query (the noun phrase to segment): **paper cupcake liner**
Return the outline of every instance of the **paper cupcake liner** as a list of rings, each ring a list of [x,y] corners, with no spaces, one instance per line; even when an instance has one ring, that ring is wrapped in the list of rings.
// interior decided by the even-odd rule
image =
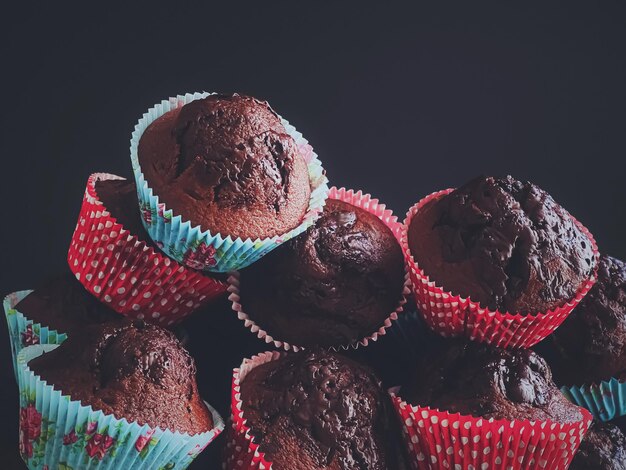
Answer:
[[[617,378],[611,378],[610,380],[592,384],[587,384],[579,386],[567,386],[561,387],[562,393],[572,402],[587,409],[592,413],[594,417],[602,421],[609,421],[622,416],[626,415],[626,382],[618,380]]]
[[[123,227],[106,209],[96,193],[95,186],[97,181],[124,179],[118,176],[96,172],[89,177],[77,225],[72,238],[68,254],[69,267],[83,286],[103,303],[122,315],[168,326],[180,321],[194,311],[225,292],[227,285],[200,272],[190,269],[163,255]]]
[[[397,219],[389,209],[377,199],[372,198],[369,194],[363,194],[361,190],[356,191],[333,187],[328,192],[328,199],[339,200],[360,208],[378,217],[393,233],[400,242],[403,225]],[[298,351],[304,347],[275,338],[248,316],[240,302],[240,273],[234,270],[227,279],[228,285],[229,299],[232,303],[232,309],[236,312],[239,319],[243,321],[245,326],[260,339],[280,349]],[[398,317],[403,310],[407,297],[411,293],[409,275],[405,271],[405,282],[402,289],[401,298],[396,309],[387,317],[379,328],[368,336],[356,342],[330,348],[334,350],[354,348],[361,346],[366,346],[372,341],[377,341],[380,336],[385,335],[387,330]]]
[[[21,312],[16,309],[16,305],[33,291],[31,290],[24,290],[8,294],[4,299],[3,304],[5,315],[7,322],[15,375],[17,380],[18,369],[17,366],[17,358],[20,351],[24,348],[28,346],[40,344],[47,344],[56,345],[60,344],[67,338],[66,334],[34,321],[28,318]]]
[[[250,429],[246,423],[246,419],[243,414],[240,390],[240,385],[250,371],[259,365],[279,359],[283,353],[275,351],[260,354],[244,360],[238,369],[234,369],[231,394],[231,424],[227,433],[227,441],[224,451],[224,460],[223,469],[228,470],[263,470],[271,468],[272,462],[266,458],[265,454],[259,450],[259,444],[255,443]]]
[[[243,268],[251,264],[281,244],[303,232],[313,224],[321,212],[328,192],[327,179],[321,164],[316,154],[303,136],[285,120],[281,118],[282,123],[289,134],[295,141],[301,154],[307,162],[311,192],[308,208],[300,225],[286,233],[267,238],[253,240],[249,238],[245,240],[204,230],[166,208],[165,203],[159,201],[158,195],[154,194],[143,174],[139,162],[137,149],[141,137],[146,128],[155,120],[169,111],[183,106],[189,102],[206,97],[213,93],[202,92],[182,95],[165,100],[149,109],[138,122],[132,135],[130,149],[132,163],[144,225],[150,236],[167,255],[188,266],[205,271],[224,272]]]
[[[408,230],[413,217],[424,205],[453,191],[453,188],[430,194],[409,209],[404,224],[401,243],[405,258],[408,265],[416,302],[426,322],[432,330],[445,337],[463,336],[473,340],[504,348],[528,348],[536,344],[553,332],[566,318],[592,287],[596,280],[596,273],[583,283],[574,297],[563,305],[547,312],[526,315],[500,312],[481,307],[478,303],[455,294],[436,284],[419,266],[410,252],[408,241]],[[591,241],[595,257],[598,257],[597,245],[592,235],[582,224],[572,217],[577,226]]]
[[[543,469],[550,470],[567,469],[592,421],[592,415],[581,407],[582,420],[571,423],[558,423],[550,421],[508,420],[497,420],[450,413],[426,407],[410,405],[392,393],[393,405],[403,424],[403,432],[414,468],[421,470],[438,469],[513,469]]]
[[[63,395],[33,373],[26,365],[30,360],[57,347],[52,345],[26,347],[18,356],[20,395],[20,409],[19,448],[22,457],[30,470],[127,469],[165,470],[186,468],[193,460],[225,427],[219,414],[209,406],[215,425],[211,431],[193,435],[137,424],[93,409]]]

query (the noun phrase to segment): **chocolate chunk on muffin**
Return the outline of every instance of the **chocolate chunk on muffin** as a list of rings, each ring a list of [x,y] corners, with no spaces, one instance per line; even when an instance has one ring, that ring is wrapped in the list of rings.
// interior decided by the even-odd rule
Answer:
[[[626,470],[626,437],[617,426],[609,423],[602,423],[594,422],[582,442],[569,468],[571,470]]]
[[[135,181],[110,179],[108,180],[98,180],[95,184],[95,192],[106,210],[126,229],[140,240],[151,245],[152,242],[145,229],[142,223],[140,214]]]
[[[448,340],[418,363],[409,385],[401,390],[401,397],[410,404],[416,404],[454,413],[494,419],[548,421],[567,423],[578,421],[583,417],[577,407],[568,401],[554,384],[550,369],[545,361],[539,355],[528,349],[507,350],[472,342],[466,343],[460,340]]]
[[[300,224],[307,209],[311,190],[306,162],[300,153],[295,142],[268,103],[248,96],[234,95],[213,95],[194,101],[167,113],[154,121],[144,132],[138,145],[138,159],[147,182],[167,208],[205,230],[246,239],[264,238],[287,232]]]
[[[49,384],[83,405],[122,418],[155,427],[194,434],[209,431],[213,427],[212,415],[199,395],[195,377],[196,371],[194,361],[172,333],[154,325],[126,320],[116,325],[94,325],[84,329],[80,335],[72,335],[56,349],[29,362],[29,368]]]
[[[254,439],[277,470],[320,470],[324,469],[343,470],[376,470],[400,468],[401,453],[391,447],[393,442],[400,442],[399,426],[390,407],[389,397],[371,371],[365,367],[337,354],[318,351],[301,351],[255,367],[246,375],[241,384],[241,396],[243,413]]]
[[[305,233],[289,241],[261,260],[241,272],[240,285],[241,302],[246,314],[276,339],[300,346],[335,346],[351,344],[368,336],[380,328],[386,319],[397,307],[402,296],[404,280],[404,267],[401,249],[392,231],[376,216],[360,208],[338,200],[328,200],[321,216],[313,227]]]
[[[626,380],[626,262],[602,254],[600,259],[597,282],[560,327],[552,334],[553,354],[549,355],[556,380],[560,385],[580,385],[607,380],[613,377]]]
[[[454,294],[469,298],[485,307],[503,312],[533,314],[551,310],[574,298],[577,291],[592,274],[596,264],[591,240],[581,231],[567,211],[557,204],[551,196],[532,183],[518,181],[510,176],[499,178],[481,176],[446,195],[425,205],[412,219],[408,233],[408,241],[411,253],[421,269],[435,282]]]
[[[87,291],[83,287],[69,271],[47,282],[33,291],[18,303],[15,308],[29,319],[55,330],[67,334],[90,325],[121,320],[120,315],[103,305]]]

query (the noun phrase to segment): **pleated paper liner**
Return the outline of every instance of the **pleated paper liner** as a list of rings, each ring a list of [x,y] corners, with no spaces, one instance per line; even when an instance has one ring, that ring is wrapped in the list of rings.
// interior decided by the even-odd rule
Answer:
[[[592,415],[581,407],[582,420],[571,423],[558,423],[550,421],[508,420],[497,420],[450,413],[426,407],[409,405],[400,398],[392,393],[393,404],[403,423],[404,436],[415,468],[421,470],[444,469],[491,469],[495,470],[506,469],[518,470],[527,469],[563,470],[567,469],[592,421]]]
[[[167,255],[188,266],[206,271],[225,272],[243,268],[251,264],[281,244],[303,232],[313,224],[321,212],[328,192],[327,179],[320,161],[310,145],[298,131],[281,117],[282,123],[289,134],[295,141],[301,154],[307,163],[311,193],[308,208],[300,225],[286,233],[262,239],[249,239],[233,238],[227,234],[211,233],[173,213],[150,187],[143,174],[139,162],[137,150],[140,139],[146,128],[155,120],[169,111],[183,106],[189,102],[206,97],[213,93],[205,92],[181,95],[163,101],[148,110],[138,122],[132,135],[130,148],[131,158],[141,209],[150,216],[142,218],[146,229],[151,237]]]
[[[617,378],[612,378],[607,381],[577,386],[567,386],[561,387],[562,393],[572,402],[587,409],[592,413],[594,417],[602,421],[610,421],[616,418],[626,415],[626,382]]]
[[[408,211],[403,228],[401,243],[411,278],[416,303],[430,328],[444,337],[454,337],[463,336],[475,341],[482,342],[504,348],[528,348],[536,344],[553,332],[566,318],[596,282],[596,272],[582,284],[574,297],[561,306],[547,312],[526,315],[494,311],[481,307],[478,303],[455,294],[438,285],[421,269],[411,253],[408,241],[408,229],[413,218],[424,205],[453,191],[453,189],[447,189],[429,195],[417,203]],[[577,226],[591,241],[595,258],[599,257],[597,246],[592,234],[582,224],[572,217]]]
[[[227,432],[227,441],[224,451],[224,462],[223,469],[228,470],[259,470],[270,469],[272,464],[259,449],[259,444],[255,443],[250,429],[246,423],[246,419],[243,414],[240,390],[240,385],[250,371],[260,365],[280,358],[283,353],[275,351],[260,354],[244,360],[238,369],[234,369],[231,394],[231,424]]]
[[[52,345],[37,345],[23,349],[18,356],[20,394],[20,417],[19,444],[21,456],[30,470],[127,469],[164,470],[186,468],[203,449],[220,434],[224,427],[224,422],[218,413],[209,406],[214,422],[214,429],[193,435],[127,421],[91,408],[62,394],[33,373],[26,365],[30,360],[57,347]]]
[[[97,181],[124,179],[117,176],[103,173],[95,173],[89,177],[77,225],[72,238],[68,254],[69,267],[84,287],[102,302],[122,315],[168,326],[179,322],[195,310],[226,292],[226,284],[200,272],[188,268],[169,258],[131,233],[111,215],[96,194],[95,185]]]
[[[339,200],[364,210],[378,217],[393,233],[400,242],[401,235],[403,226],[391,210],[369,195],[363,192],[333,187],[328,192],[328,199]],[[280,349],[297,351],[304,348],[299,345],[294,345],[273,336],[260,325],[258,325],[245,310],[245,306],[240,303],[240,272],[234,271],[228,277],[228,285],[229,299],[232,303],[232,309],[236,312],[239,319],[243,321],[245,326],[260,339]],[[408,296],[411,292],[409,275],[405,272],[405,280],[398,306],[392,311],[379,328],[368,336],[353,343],[333,347],[334,350],[353,348],[361,346],[366,346],[372,341],[377,341],[380,336],[385,335],[387,330],[402,312]]]
[[[25,347],[40,344],[48,344],[57,345],[62,343],[67,337],[66,333],[57,331],[30,319],[26,317],[23,313],[16,309],[17,304],[32,292],[32,290],[24,290],[11,293],[4,298],[3,305],[8,327],[9,339],[10,339],[14,370],[17,379],[18,370],[17,365],[17,358],[20,351]]]

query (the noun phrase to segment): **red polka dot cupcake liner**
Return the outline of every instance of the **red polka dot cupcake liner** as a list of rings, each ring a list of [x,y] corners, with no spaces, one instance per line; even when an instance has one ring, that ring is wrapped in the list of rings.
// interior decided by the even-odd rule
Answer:
[[[228,470],[262,470],[271,468],[272,462],[266,458],[265,454],[259,450],[260,443],[255,442],[244,416],[240,391],[240,385],[250,371],[259,365],[276,360],[286,353],[275,351],[260,354],[244,360],[239,368],[234,369],[231,392],[231,422],[226,435],[227,440],[224,450],[224,460],[223,469]]]
[[[96,194],[95,185],[97,181],[124,179],[118,176],[97,172],[89,177],[77,225],[72,238],[68,254],[69,267],[84,287],[102,302],[119,313],[134,319],[142,319],[165,326],[170,326],[180,321],[197,309],[224,293],[227,285],[200,272],[192,270],[169,258],[131,233],[111,215]]]
[[[333,187],[328,192],[328,199],[341,201],[362,209],[376,216],[392,231],[399,243],[400,242],[404,225],[396,217],[391,210],[370,195],[363,192]],[[243,321],[245,326],[260,339],[280,349],[297,351],[305,348],[298,345],[294,345],[273,336],[260,325],[256,323],[244,309],[244,307],[240,302],[240,276],[238,271],[233,271],[227,279],[228,285],[229,299],[232,303],[232,309],[236,312],[239,319]],[[387,330],[403,311],[404,306],[411,291],[410,286],[411,282],[407,271],[400,300],[396,309],[388,316],[380,327],[368,336],[354,343],[333,347],[333,350],[355,348],[362,346],[366,346],[373,341],[377,341],[379,337],[385,335]]]
[[[475,341],[487,343],[501,348],[528,348],[538,343],[552,333],[566,318],[593,286],[596,280],[596,272],[581,285],[573,299],[554,309],[546,312],[525,315],[517,313],[495,311],[482,307],[468,297],[457,295],[436,284],[419,266],[411,253],[408,241],[408,229],[413,218],[423,206],[453,191],[453,189],[447,189],[429,195],[410,208],[404,223],[401,239],[401,244],[408,267],[416,303],[426,322],[431,329],[444,337],[456,337],[463,336]],[[595,240],[590,232],[578,221],[572,217],[577,226],[591,241],[595,258],[599,255]]]
[[[413,466],[417,470],[451,469],[456,470],[494,470],[507,469],[516,470],[529,469],[564,470],[568,468],[578,448],[592,421],[592,415],[583,408],[578,408],[583,418],[579,421],[568,423],[558,423],[550,421],[508,420],[497,420],[450,413],[426,407],[409,405],[400,398],[392,393],[393,406],[401,419],[403,432]]]

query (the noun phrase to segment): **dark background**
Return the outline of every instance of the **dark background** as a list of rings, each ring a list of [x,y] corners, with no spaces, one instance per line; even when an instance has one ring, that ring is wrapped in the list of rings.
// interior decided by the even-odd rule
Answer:
[[[0,266],[0,292],[30,288],[64,268],[66,252],[88,175],[99,170],[130,177],[129,138],[136,121],[146,109],[167,96],[194,91],[238,91],[265,98],[309,139],[321,158],[333,184],[369,191],[401,215],[422,196],[437,189],[458,185],[478,174],[511,175],[536,182],[592,230],[602,251],[626,258],[626,191],[624,187],[626,106],[626,4],[615,2],[553,5],[443,4],[406,9],[358,4],[302,6],[294,2],[234,2],[229,6],[178,2],[169,7],[126,5],[123,9],[106,4],[64,10],[52,2],[42,6],[14,6],[1,12],[0,44],[2,97],[0,202],[2,206]],[[4,335],[0,342],[4,370],[0,414],[7,437],[0,437],[0,455],[10,455],[16,446],[16,400],[8,365],[8,347]],[[215,345],[250,352],[227,333]],[[204,329],[215,331],[215,321],[205,321]],[[204,390],[213,390],[209,379]],[[227,322],[227,309],[220,313]]]

